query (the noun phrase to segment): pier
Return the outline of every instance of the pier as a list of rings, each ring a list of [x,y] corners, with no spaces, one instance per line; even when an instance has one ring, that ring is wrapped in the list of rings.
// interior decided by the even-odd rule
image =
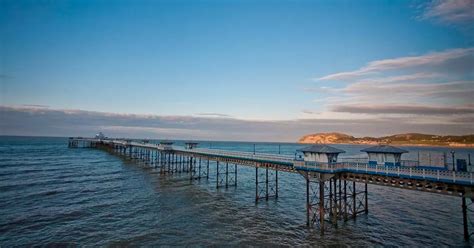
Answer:
[[[278,198],[279,187],[278,182],[279,172],[298,173],[306,183],[306,224],[317,229],[323,234],[329,228],[336,228],[339,222],[357,218],[361,214],[367,214],[369,210],[368,193],[368,184],[373,184],[409,190],[413,190],[448,195],[460,198],[460,212],[463,217],[463,231],[465,240],[469,240],[473,233],[469,213],[474,211],[474,180],[472,172],[451,171],[431,168],[422,168],[402,166],[396,161],[400,156],[393,156],[396,162],[392,165],[386,164],[351,162],[337,162],[337,155],[344,151],[329,147],[322,147],[318,150],[303,150],[313,156],[324,154],[328,162],[312,161],[286,155],[258,153],[199,148],[196,142],[187,142],[184,147],[175,146],[169,141],[163,141],[158,144],[153,144],[146,141],[141,142],[125,139],[115,139],[71,137],[68,141],[68,146],[72,148],[98,148],[128,159],[144,162],[149,166],[158,169],[161,174],[183,174],[188,176],[191,182],[198,180],[209,180],[210,166],[214,166],[216,174],[216,187],[236,187],[238,182],[238,166],[246,166],[255,168],[255,202],[266,201],[272,198]]]

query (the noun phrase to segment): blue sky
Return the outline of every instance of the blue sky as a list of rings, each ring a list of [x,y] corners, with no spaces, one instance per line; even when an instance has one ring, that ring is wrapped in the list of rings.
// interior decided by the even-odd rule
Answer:
[[[1,105],[8,108],[25,109],[94,111],[103,113],[218,118],[253,121],[289,121],[305,119],[325,120],[382,119],[393,118],[404,121],[422,113],[421,122],[438,126],[431,132],[452,133],[459,129],[447,124],[451,119],[473,118],[473,100],[459,92],[439,96],[440,91],[451,92],[457,89],[469,89],[473,84],[473,20],[471,0],[449,1],[177,1],[6,1],[1,2]],[[338,78],[337,73],[354,72],[358,74]],[[379,67],[395,59],[394,68]],[[411,131],[401,127],[393,127],[393,131]],[[442,109],[449,115],[440,113],[432,109]],[[383,134],[393,132],[389,130],[372,133]],[[417,95],[407,94],[414,91],[421,92]],[[445,68],[462,68],[454,71]],[[314,132],[320,131],[315,124]],[[363,70],[369,66],[368,74]]]

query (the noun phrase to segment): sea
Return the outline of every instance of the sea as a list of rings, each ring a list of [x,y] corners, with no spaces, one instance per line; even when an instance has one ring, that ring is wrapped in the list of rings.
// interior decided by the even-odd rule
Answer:
[[[469,246],[473,244],[463,240],[461,198],[457,197],[375,185],[368,185],[369,212],[347,222],[341,221],[337,228],[331,228],[323,235],[316,229],[306,227],[306,207],[305,180],[300,174],[279,172],[279,198],[255,202],[255,169],[238,165],[238,185],[234,187],[216,189],[215,167],[211,165],[210,180],[190,181],[188,174],[161,175],[158,170],[141,163],[124,159],[102,150],[89,148],[68,148],[66,138],[30,137],[13,137],[1,136],[0,141],[0,247],[32,246],[187,246],[397,246],[420,247]],[[241,151],[254,151],[269,153],[293,154],[304,145],[289,143],[217,142],[199,141],[200,147]],[[406,157],[413,159],[420,151],[447,152],[455,151],[457,158],[467,158],[469,154],[474,155],[474,149],[429,147],[401,147],[411,152]],[[333,145],[346,151],[345,156],[360,156],[360,150],[367,147],[359,145]],[[473,212],[468,215],[474,221]],[[178,145],[184,142],[176,141]]]

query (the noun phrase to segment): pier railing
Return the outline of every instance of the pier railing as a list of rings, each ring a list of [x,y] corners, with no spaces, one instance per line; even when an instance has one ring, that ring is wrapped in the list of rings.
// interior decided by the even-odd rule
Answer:
[[[411,166],[407,166],[403,163],[399,166],[373,165],[363,162],[347,162],[325,163],[306,161],[297,161],[293,156],[277,154],[256,153],[240,151],[231,151],[215,149],[202,148],[186,149],[182,147],[173,146],[171,150],[189,153],[229,157],[250,160],[257,162],[274,162],[287,164],[298,170],[316,171],[317,172],[328,173],[347,172],[368,174],[393,176],[411,179],[426,180],[440,182],[470,185],[474,184],[473,172],[463,172],[449,171],[443,168],[438,169],[434,168],[423,168]],[[101,142],[115,144],[136,146],[153,149],[164,150],[159,144],[145,143],[132,141],[116,140],[101,140]]]
[[[402,177],[412,179],[420,179],[450,183],[454,183],[471,185],[474,183],[473,172],[464,172],[448,171],[444,169],[423,168],[400,166],[371,165],[367,163],[346,162],[338,163],[324,163],[304,161],[295,161],[293,166],[297,169],[322,172],[327,173],[347,172],[371,174],[393,176]]]

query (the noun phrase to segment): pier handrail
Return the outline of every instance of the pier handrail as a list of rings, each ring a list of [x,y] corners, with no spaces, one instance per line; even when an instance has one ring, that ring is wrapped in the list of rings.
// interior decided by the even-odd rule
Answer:
[[[231,151],[216,149],[202,148],[186,149],[183,147],[173,146],[169,149],[176,151],[209,155],[230,157],[239,158],[250,160],[270,162],[283,162],[292,165],[293,169],[300,170],[317,171],[326,173],[347,172],[370,174],[393,176],[414,179],[419,179],[442,182],[474,185],[473,176],[473,172],[461,172],[449,171],[445,169],[423,168],[411,166],[398,166],[376,165],[360,162],[347,162],[325,163],[306,161],[299,161],[288,155],[261,153],[257,153],[241,151]],[[95,141],[112,144],[137,146],[138,147],[155,149],[160,150],[165,150],[165,148],[157,144],[121,140],[107,139],[102,140],[87,138],[81,138],[82,140]]]
[[[415,179],[420,179],[443,182],[467,184],[470,185],[474,184],[473,177],[474,176],[472,172],[462,172],[448,171],[443,169],[423,168],[400,166],[372,165],[365,163],[346,162],[330,163],[325,163],[302,161],[298,161],[294,163],[296,168],[312,170],[323,172],[328,172],[332,173],[341,172],[350,172],[370,174],[393,176]]]

